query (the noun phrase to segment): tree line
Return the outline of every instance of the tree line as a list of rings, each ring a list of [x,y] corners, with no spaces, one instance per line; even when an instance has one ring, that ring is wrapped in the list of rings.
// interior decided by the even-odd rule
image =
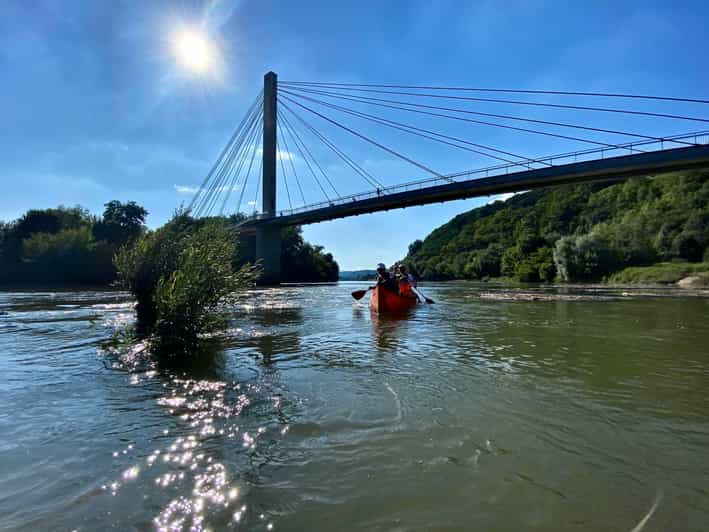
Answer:
[[[560,186],[517,194],[504,202],[498,201],[460,215],[435,230],[426,238],[412,243],[404,260],[422,278],[432,280],[508,278],[524,282],[577,281],[600,281],[628,267],[647,266],[662,262],[679,261],[694,263],[709,262],[709,170],[631,179],[622,182]]]
[[[146,227],[147,210],[133,201],[124,203],[115,200],[106,203],[102,216],[93,215],[81,206],[29,210],[18,219],[10,222],[0,222],[0,283],[109,285],[117,279],[117,270],[114,258],[119,250],[133,246],[142,236],[153,232]],[[322,247],[305,242],[300,227],[292,227],[283,230],[282,265],[285,282],[337,281],[339,268],[331,254],[324,251]],[[244,237],[234,249],[233,265],[236,270],[248,262],[256,262],[254,238]],[[242,215],[209,218],[210,223],[222,226],[230,231],[243,219]],[[192,218],[187,213],[180,213],[180,219],[194,227],[200,227],[205,221]]]

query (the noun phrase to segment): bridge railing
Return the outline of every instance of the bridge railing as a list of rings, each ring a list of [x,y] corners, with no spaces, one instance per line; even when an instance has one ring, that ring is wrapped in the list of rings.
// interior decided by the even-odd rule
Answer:
[[[709,130],[620,144],[599,148],[563,153],[517,163],[510,163],[492,166],[424,179],[412,181],[336,198],[330,200],[279,211],[277,216],[286,216],[365,200],[454,182],[465,181],[475,178],[498,176],[515,172],[572,163],[603,159],[620,155],[662,150],[672,147],[709,144]],[[248,220],[261,219],[262,215],[255,212]]]

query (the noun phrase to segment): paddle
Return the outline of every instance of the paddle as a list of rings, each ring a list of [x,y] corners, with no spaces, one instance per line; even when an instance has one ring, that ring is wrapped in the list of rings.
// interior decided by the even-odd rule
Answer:
[[[422,292],[412,285],[411,284],[411,288],[414,293],[420,298],[418,299],[422,299],[428,304],[435,304],[435,301],[430,298],[429,298],[422,293]]]
[[[352,297],[356,300],[360,300],[372,287],[370,287],[365,290],[360,290],[354,291],[351,293]]]

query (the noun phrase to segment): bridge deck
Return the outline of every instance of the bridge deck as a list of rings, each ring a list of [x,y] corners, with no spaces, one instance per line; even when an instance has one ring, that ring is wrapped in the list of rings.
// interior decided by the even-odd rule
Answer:
[[[682,170],[709,167],[709,145],[694,146],[663,150],[567,164],[538,169],[520,171],[507,174],[450,183],[383,195],[270,218],[246,220],[240,227],[247,230],[266,225],[303,225],[368,213],[453,200],[493,195],[558,185],[623,179],[641,175],[653,175]]]

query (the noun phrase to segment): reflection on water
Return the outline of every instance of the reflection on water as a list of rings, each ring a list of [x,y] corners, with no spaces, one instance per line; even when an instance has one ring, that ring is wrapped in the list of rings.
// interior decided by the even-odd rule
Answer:
[[[613,290],[583,289],[539,290],[520,301],[472,285],[451,283],[426,287],[438,304],[418,307],[407,317],[379,317],[349,295],[354,285],[294,287],[252,291],[240,299],[227,341],[210,347],[214,356],[180,372],[155,366],[140,345],[117,354],[98,347],[118,327],[132,321],[132,305],[125,294],[114,292],[0,292],[0,404],[0,528],[14,530],[101,529],[217,530],[434,530],[631,530],[653,508],[644,530],[705,530],[709,514],[709,395],[707,298],[677,298],[673,292],[655,292],[638,299]]]
[[[374,312],[370,312],[370,317],[372,333],[376,341],[376,346],[383,351],[396,349],[400,335],[400,328],[403,323],[413,318],[414,310],[405,313],[389,315],[384,314],[380,315]]]

